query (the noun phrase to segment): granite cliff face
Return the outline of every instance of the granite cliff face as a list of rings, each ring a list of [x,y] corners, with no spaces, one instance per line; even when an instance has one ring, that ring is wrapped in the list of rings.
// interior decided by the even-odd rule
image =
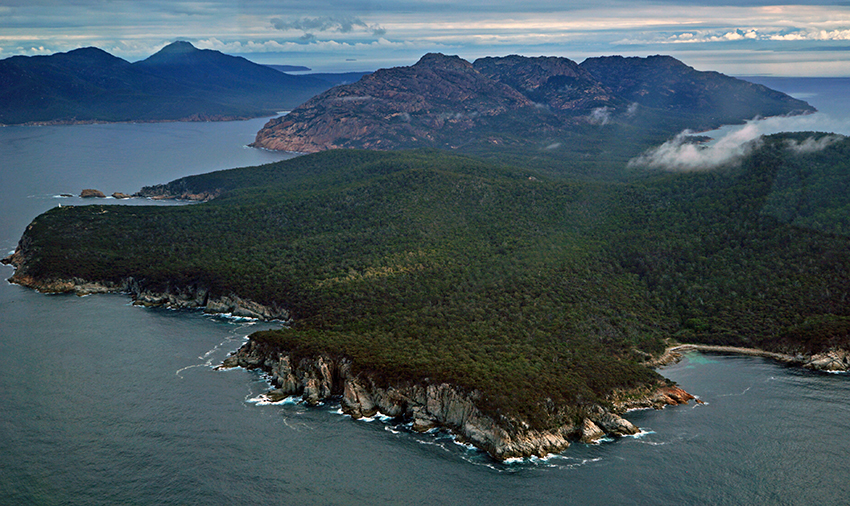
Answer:
[[[752,117],[812,112],[812,106],[781,93],[714,72],[700,72],[671,57],[628,58],[616,57],[592,58],[579,65],[567,58],[510,56],[499,58],[483,58],[470,63],[455,56],[428,54],[413,66],[380,70],[352,84],[337,87],[313,98],[284,116],[269,121],[257,136],[252,146],[275,150],[311,152],[337,148],[393,149],[419,147],[456,148],[472,143],[526,143],[544,136],[611,122],[648,121],[634,114],[641,108],[656,112],[648,117],[662,125],[671,117],[695,129],[713,127],[725,123],[741,122]]]
[[[569,446],[571,441],[593,442],[603,437],[636,434],[640,430],[620,415],[624,410],[635,406],[625,404],[613,410],[596,405],[578,411],[572,422],[564,423],[548,430],[533,430],[526,421],[502,415],[496,418],[487,415],[479,408],[483,394],[444,383],[410,383],[386,386],[367,373],[354,373],[351,361],[347,358],[324,355],[297,357],[272,345],[251,340],[223,362],[222,368],[239,367],[260,369],[267,373],[275,388],[267,394],[270,400],[280,400],[289,396],[300,396],[304,402],[314,405],[333,397],[340,398],[343,412],[355,418],[372,416],[378,413],[410,421],[412,430],[423,432],[436,427],[448,429],[461,439],[481,449],[499,460],[560,452]],[[693,396],[672,387],[663,387],[657,391],[641,392],[638,397],[646,402],[639,407],[657,407],[686,403]]]

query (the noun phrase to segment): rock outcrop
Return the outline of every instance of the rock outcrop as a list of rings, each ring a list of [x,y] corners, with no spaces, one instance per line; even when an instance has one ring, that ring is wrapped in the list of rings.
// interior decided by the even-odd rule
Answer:
[[[572,439],[590,443],[606,436],[620,436],[639,433],[639,429],[615,412],[598,405],[584,410],[576,420],[547,430],[534,430],[527,421],[503,415],[491,417],[479,408],[482,394],[445,383],[409,383],[385,386],[368,373],[353,373],[353,363],[347,358],[323,355],[295,358],[290,353],[270,344],[251,340],[223,362],[222,368],[236,367],[257,368],[267,372],[274,389],[267,394],[270,399],[281,399],[288,396],[299,396],[308,404],[314,405],[330,398],[339,398],[343,412],[355,418],[366,417],[381,413],[387,416],[409,420],[412,430],[422,432],[435,428],[445,428],[456,434],[458,438],[475,446],[499,460],[560,452],[569,446]],[[670,398],[670,403],[677,404],[685,397]],[[659,396],[655,401],[664,402],[665,397]]]
[[[80,196],[82,198],[104,198],[106,197],[104,193],[98,190],[94,189],[82,189]]]
[[[846,372],[850,371],[850,351],[839,349],[834,349],[807,357],[803,361],[802,366],[806,368],[828,372]]]

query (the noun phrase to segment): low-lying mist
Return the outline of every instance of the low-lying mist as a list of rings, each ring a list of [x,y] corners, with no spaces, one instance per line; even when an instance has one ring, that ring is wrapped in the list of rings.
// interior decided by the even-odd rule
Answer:
[[[699,134],[714,138],[711,142],[699,144],[693,141],[694,132],[685,130],[672,139],[657,147],[652,149],[629,161],[629,167],[644,167],[672,171],[691,171],[710,170],[732,162],[744,156],[760,145],[760,136],[783,132],[830,132],[838,135],[823,137],[817,140],[813,138],[788,146],[799,152],[810,152],[823,149],[842,136],[850,135],[850,119],[836,119],[824,113],[819,112],[814,114],[765,118],[754,118],[743,125],[725,126],[720,129]]]

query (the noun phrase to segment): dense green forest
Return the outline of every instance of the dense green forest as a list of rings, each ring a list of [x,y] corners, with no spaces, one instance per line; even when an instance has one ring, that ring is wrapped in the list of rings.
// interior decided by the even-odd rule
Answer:
[[[40,279],[120,280],[130,275],[150,290],[164,290],[170,286],[203,286],[215,294],[235,293],[265,304],[275,303],[292,311],[292,328],[255,334],[252,339],[280,343],[297,354],[321,352],[350,356],[357,368],[375,373],[385,381],[447,381],[484,392],[484,410],[511,413],[548,426],[555,408],[601,402],[614,389],[642,386],[661,378],[642,362],[662,352],[670,337],[684,342],[717,343],[810,353],[848,344],[850,265],[846,219],[850,195],[845,189],[850,140],[818,134],[785,134],[766,138],[761,148],[739,162],[710,172],[674,173],[635,168],[612,175],[614,163],[597,174],[581,170],[578,177],[439,151],[331,151],[258,167],[221,171],[174,181],[158,190],[222,193],[212,202],[179,207],[93,206],[55,208],[36,219],[21,240],[28,260],[17,272]],[[807,142],[818,142],[817,149],[794,149]]]

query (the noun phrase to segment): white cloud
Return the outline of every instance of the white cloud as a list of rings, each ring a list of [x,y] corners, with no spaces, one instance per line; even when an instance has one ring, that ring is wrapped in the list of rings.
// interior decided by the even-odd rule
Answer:
[[[609,122],[611,118],[611,108],[607,107],[602,107],[593,109],[589,115],[588,120],[591,124],[603,126]]]
[[[817,113],[808,115],[776,117],[749,120],[745,125],[729,126],[714,132],[708,132],[703,135],[716,136],[717,140],[706,145],[699,144],[689,141],[692,132],[684,131],[669,141],[629,161],[629,167],[644,167],[673,171],[690,171],[709,170],[735,161],[748,153],[758,145],[760,136],[782,132],[835,132],[835,135],[826,136],[816,140],[811,138],[801,142],[789,142],[788,148],[800,152],[809,152],[821,149],[850,133],[850,119],[836,119],[822,113]]]
[[[835,143],[844,139],[845,137],[841,135],[832,134],[823,136],[818,139],[814,137],[809,137],[802,141],[801,142],[791,139],[787,141],[788,148],[797,153],[810,153],[820,151]]]
[[[699,5],[683,0],[604,0],[590,4],[573,1],[541,0],[523,3],[499,0],[483,4],[426,0],[401,0],[379,5],[368,0],[314,0],[298,3],[263,0],[236,2],[221,0],[152,0],[147,2],[88,0],[61,2],[54,0],[6,0],[0,8],[0,58],[22,53],[35,54],[50,53],[94,45],[123,58],[148,56],[177,37],[211,49],[247,54],[294,52],[313,55],[314,61],[304,63],[312,67],[352,58],[377,64],[384,62],[411,63],[424,52],[446,48],[468,59],[489,55],[519,54],[564,56],[571,58],[617,53],[635,57],[670,51],[691,65],[699,44],[725,51],[745,47],[753,50],[749,61],[756,63],[783,56],[781,72],[800,73],[799,51],[812,41],[850,41],[850,7],[837,0],[803,1],[798,5],[741,5]],[[830,75],[850,75],[850,57],[831,61]],[[707,69],[730,73],[732,67],[720,60]],[[351,50],[359,53],[338,58],[340,52]],[[408,49],[404,55],[384,49]],[[325,48],[329,54],[317,54]]]
[[[731,162],[745,155],[758,145],[755,139],[759,137],[757,129],[750,125],[726,136],[709,146],[700,145],[689,140],[692,132],[686,130],[678,135],[673,139],[629,161],[629,167],[646,167],[674,171],[688,171],[709,170]]]

